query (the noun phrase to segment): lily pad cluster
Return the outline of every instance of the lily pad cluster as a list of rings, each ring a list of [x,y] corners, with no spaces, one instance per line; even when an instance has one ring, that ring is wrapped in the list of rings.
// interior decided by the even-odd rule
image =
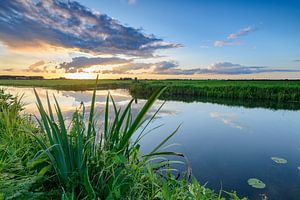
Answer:
[[[280,164],[286,164],[287,162],[287,160],[283,158],[277,157],[271,157],[271,161],[272,159],[275,163]]]
[[[249,180],[247,181],[249,185],[253,187],[253,188],[262,189],[266,187],[266,184],[260,180],[255,178],[249,178],[251,179],[247,179]]]
[[[249,180],[247,181],[249,185],[253,187],[253,188],[262,189],[266,187],[266,184],[262,181],[256,178],[249,178],[251,179],[247,179]],[[279,157],[274,157],[276,156],[272,157],[271,156],[271,161],[272,159],[275,163],[280,164],[286,164],[287,162],[287,160],[283,158]],[[298,170],[300,170],[300,166],[299,165]]]

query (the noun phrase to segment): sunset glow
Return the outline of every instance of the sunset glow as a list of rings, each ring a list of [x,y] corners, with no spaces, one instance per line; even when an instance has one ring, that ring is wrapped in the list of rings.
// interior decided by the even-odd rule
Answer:
[[[300,78],[300,43],[298,34],[300,30],[298,19],[300,18],[299,2],[290,0],[284,1],[244,1],[230,0],[225,3],[221,1],[190,1],[186,3],[182,1],[134,1],[116,0],[110,1],[82,0],[74,1],[52,0],[13,0],[1,2],[0,11],[0,73],[4,75],[32,75],[43,76],[47,78],[63,77],[72,78],[93,78],[98,74],[104,77],[134,76],[152,78],[156,77],[173,78],[199,78],[203,77],[214,78],[254,78],[263,76],[267,78]],[[164,8],[157,10],[157,6]]]
[[[96,77],[96,75],[92,73],[68,73],[70,74],[66,74],[65,77],[69,79],[95,79]]]
[[[300,0],[0,0],[0,200],[9,199],[115,200],[179,200],[183,199],[196,200],[300,200],[300,27]]]

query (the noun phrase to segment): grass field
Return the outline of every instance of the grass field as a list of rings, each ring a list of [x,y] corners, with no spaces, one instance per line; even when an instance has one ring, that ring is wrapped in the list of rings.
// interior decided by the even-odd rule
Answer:
[[[220,98],[246,100],[270,100],[280,102],[300,102],[300,80],[220,80],[140,80],[136,81],[130,80],[99,80],[98,89],[107,89],[124,88],[128,89],[133,96],[141,98],[146,98],[158,88],[164,86],[168,86],[167,90],[161,96],[162,99],[178,99],[179,97]],[[0,85],[20,86],[41,87],[45,87],[63,90],[89,90],[93,89],[95,82],[94,80],[0,80]]]
[[[43,87],[61,90],[93,90],[95,86],[95,80],[70,80],[66,79],[68,80],[0,80],[0,85],[13,86],[17,86],[36,87]],[[129,85],[132,84],[132,81],[120,80],[99,80],[98,87],[99,89],[103,89],[124,88],[128,88]]]

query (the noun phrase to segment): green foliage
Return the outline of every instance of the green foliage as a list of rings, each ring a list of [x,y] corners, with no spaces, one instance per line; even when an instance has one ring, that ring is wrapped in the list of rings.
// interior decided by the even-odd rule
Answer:
[[[104,125],[103,132],[100,132],[100,142],[97,141],[96,129],[94,121],[94,114],[96,90],[94,91],[90,108],[90,114],[87,123],[87,128],[85,127],[84,118],[85,114],[84,109],[76,111],[73,117],[71,131],[67,130],[59,104],[55,98],[56,122],[50,103],[49,97],[47,95],[48,107],[48,114],[45,110],[39,97],[36,92],[38,110],[41,116],[40,125],[47,136],[48,140],[46,141],[41,140],[38,136],[34,135],[48,157],[58,176],[61,184],[65,191],[71,191],[77,196],[86,194],[91,200],[97,196],[103,197],[110,196],[116,198],[126,195],[135,182],[131,172],[131,164],[137,165],[142,169],[151,164],[146,162],[151,158],[157,155],[182,155],[174,152],[158,152],[159,148],[167,142],[170,137],[163,141],[149,154],[142,157],[138,156],[139,145],[136,141],[131,146],[131,138],[141,125],[147,113],[157,98],[165,88],[161,88],[154,92],[134,120],[131,113],[131,101],[122,113],[117,107],[112,97],[108,95],[104,116]],[[109,120],[109,98],[113,105],[114,119]]]
[[[44,177],[35,172],[40,166],[30,166],[31,160],[39,150],[40,148],[36,143],[34,139],[26,133],[29,131],[33,134],[37,134],[38,129],[34,124],[29,116],[21,116],[20,113],[22,111],[21,98],[10,95],[1,90],[0,93],[0,199],[46,199],[49,197],[57,196],[57,193],[54,196],[55,190],[52,190],[46,193],[42,191],[45,190],[44,183],[49,183]]]
[[[240,100],[257,100],[281,102],[300,102],[300,81],[292,81],[284,80],[280,81],[264,80],[256,80],[258,81],[250,80],[231,81],[219,80],[167,80],[161,81],[156,80],[152,81],[142,81],[130,85],[130,93],[139,98],[147,98],[157,87],[168,86],[168,88],[161,97],[163,99],[178,99],[184,100],[187,96],[191,97],[204,98]]]
[[[0,80],[0,85],[13,86],[18,86],[39,87],[44,87],[62,90],[70,90],[74,91],[74,90],[78,91],[87,90],[93,90],[95,87],[95,80],[78,80],[75,79],[71,80],[20,80]],[[100,88],[104,89],[127,88],[129,84],[130,85],[134,82],[130,80],[99,80],[97,84],[97,88],[100,89]]]
[[[22,106],[20,102],[21,98],[10,96],[12,95],[7,94],[2,90],[0,90],[0,172],[5,169],[14,169],[19,166],[20,167],[25,166],[31,156],[33,156],[36,150],[35,148],[38,148],[37,145],[32,145],[33,139],[29,135],[25,134],[25,129],[29,129],[33,132],[36,132],[35,128],[30,121],[29,117],[25,116],[20,118],[20,113],[22,109]],[[19,163],[16,166],[15,163]]]
[[[271,161],[272,159],[275,163],[280,164],[286,164],[287,162],[287,160],[283,158],[277,157],[271,157]]]
[[[247,179],[249,180],[247,181],[249,185],[253,187],[253,188],[262,189],[266,187],[265,182],[264,184],[261,180],[254,178],[249,178],[251,179]]]

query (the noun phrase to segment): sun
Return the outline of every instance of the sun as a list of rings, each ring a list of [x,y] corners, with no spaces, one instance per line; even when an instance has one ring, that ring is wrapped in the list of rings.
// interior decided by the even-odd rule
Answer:
[[[65,77],[69,79],[94,79],[96,78],[96,74],[92,73],[69,73],[71,74],[66,74]]]

